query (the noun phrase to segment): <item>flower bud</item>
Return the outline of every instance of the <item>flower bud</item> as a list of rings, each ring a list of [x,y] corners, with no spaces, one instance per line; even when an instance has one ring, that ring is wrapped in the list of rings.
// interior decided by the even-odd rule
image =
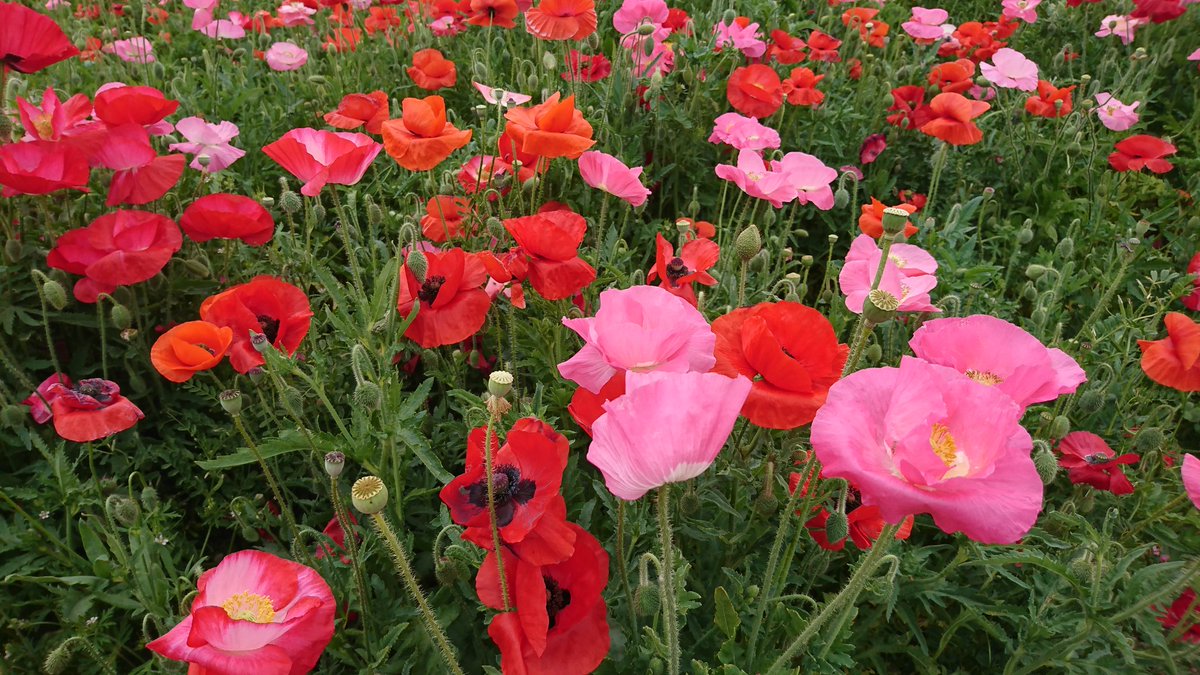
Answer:
[[[5,257],[10,263],[16,263],[20,261],[23,251],[23,246],[18,239],[8,239],[5,243],[4,251]]]
[[[1038,296],[1038,292],[1036,287],[1032,281],[1026,283],[1021,292],[1022,297],[1027,301],[1033,302]]]
[[[834,194],[834,207],[838,209],[844,208],[848,204],[850,197],[849,193],[844,187],[839,187]]]
[[[1095,413],[1103,406],[1104,398],[1102,391],[1094,389],[1088,389],[1079,395],[1076,402],[1076,408],[1082,415],[1087,416]]]
[[[345,463],[345,455],[341,452],[336,451],[327,453],[324,458],[324,468],[326,473],[332,478],[337,478],[342,474]]]
[[[43,672],[47,675],[60,675],[66,671],[72,659],[71,649],[72,639],[66,639],[47,655],[42,665]]]
[[[553,53],[548,51],[543,54],[542,60],[542,64],[545,69],[549,71],[553,71],[557,69],[557,61]]]
[[[454,556],[444,555],[435,559],[435,575],[440,585],[445,586],[453,586],[459,582],[469,579],[471,575],[467,565],[460,559]]]
[[[183,264],[186,271],[197,278],[207,278],[211,273],[209,268],[205,261],[200,259],[183,258]]]
[[[750,270],[757,273],[761,273],[766,271],[769,263],[770,257],[767,251],[764,248],[751,258],[748,264]]]
[[[769,227],[775,223],[777,217],[774,209],[766,209],[762,215],[760,221],[765,227]]]
[[[146,486],[142,491],[140,495],[140,500],[143,508],[148,511],[152,511],[156,510],[159,504],[159,500],[157,490],[151,486]]]
[[[379,513],[385,508],[388,500],[388,489],[381,479],[371,474],[358,479],[352,486],[351,495],[353,506],[359,511],[368,515]]]
[[[312,219],[315,221],[315,224],[324,224],[326,219],[327,212],[325,207],[318,201],[313,203],[311,210]]]
[[[48,279],[42,284],[41,289],[46,300],[54,309],[59,310],[64,309],[67,303],[67,298],[65,290],[60,283],[52,279]]]
[[[728,25],[732,24],[737,18],[737,14],[735,10],[731,9],[726,9],[723,15],[723,22]]]
[[[876,364],[881,360],[882,354],[882,348],[880,344],[876,343],[872,343],[866,347],[863,354],[867,362],[872,365]]]
[[[505,398],[511,390],[514,379],[511,373],[504,371],[495,371],[490,374],[487,385],[488,391],[494,398]]]
[[[113,517],[119,522],[127,527],[133,526],[137,522],[140,512],[136,502],[130,498],[117,495],[113,495],[106,504],[107,507],[111,502],[111,512]]]
[[[1158,427],[1145,427],[1137,432],[1133,439],[1132,447],[1134,451],[1140,454],[1144,454],[1158,450],[1163,446],[1165,439],[1163,432]]]
[[[1057,259],[1062,260],[1072,258],[1074,251],[1074,244],[1073,239],[1069,237],[1065,237],[1057,243],[1054,254]]]
[[[895,207],[888,207],[883,210],[882,223],[882,227],[885,234],[894,236],[903,233],[908,223],[909,214],[902,209]]]
[[[378,385],[369,380],[363,380],[357,384],[353,394],[354,403],[361,408],[365,410],[378,410],[382,401],[382,390]]]
[[[871,323],[877,325],[887,322],[893,318],[899,305],[899,299],[887,291],[877,288],[869,292],[863,306],[863,316]]]
[[[298,194],[290,190],[285,190],[280,193],[279,204],[280,208],[285,212],[291,214],[297,213],[302,207],[302,203]]]
[[[413,249],[408,254],[406,260],[406,265],[413,273],[419,283],[424,283],[427,276],[428,268],[428,259],[424,252],[419,249]]]
[[[654,616],[658,614],[660,607],[660,596],[658,584],[648,583],[640,583],[637,587],[634,594],[634,603],[636,613],[642,616]]]
[[[1052,421],[1048,431],[1050,438],[1057,440],[1065,437],[1070,430],[1070,422],[1069,418],[1063,415],[1058,415]]]
[[[1045,266],[1037,264],[1029,264],[1025,271],[1025,276],[1029,279],[1035,281],[1040,278],[1046,273],[1047,269]]]
[[[637,33],[642,36],[648,36],[653,34],[656,30],[656,26],[647,18],[644,18],[637,28]]]
[[[113,325],[120,330],[124,330],[132,327],[132,317],[130,311],[125,305],[117,303],[112,306],[110,313],[110,317]]]
[[[848,535],[848,519],[846,514],[840,511],[833,511],[829,515],[825,525],[825,529],[826,537],[830,544],[835,544],[845,539]]]
[[[693,514],[699,510],[701,503],[699,496],[694,489],[689,489],[684,491],[680,500],[680,508],[683,513],[688,515]]]
[[[735,254],[742,262],[747,262],[757,254],[762,248],[761,236],[756,225],[749,225],[738,234],[735,240]]]
[[[241,391],[232,389],[223,391],[218,395],[218,399],[223,409],[232,416],[239,416],[242,409],[243,403]]]
[[[1031,227],[1029,227],[1028,220],[1026,226],[1017,232],[1016,238],[1018,243],[1022,245],[1028,244],[1032,241],[1034,234]]]
[[[1034,464],[1038,474],[1044,484],[1049,485],[1053,480],[1057,474],[1059,468],[1058,461],[1046,442],[1040,440],[1035,442],[1035,447],[1033,455]]]

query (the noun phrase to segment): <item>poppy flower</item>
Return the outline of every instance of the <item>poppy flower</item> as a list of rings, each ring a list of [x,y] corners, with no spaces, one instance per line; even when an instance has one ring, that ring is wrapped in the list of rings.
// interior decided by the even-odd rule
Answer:
[[[42,425],[52,418],[52,412],[48,402],[55,396],[51,391],[52,385],[61,384],[68,388],[71,386],[70,378],[61,374],[56,374],[50,376],[37,386],[36,390],[20,403],[29,407],[31,416],[37,424]]]
[[[15,97],[21,124],[26,133],[25,141],[39,140],[50,141],[57,141],[68,138],[79,142],[84,135],[94,136],[102,132],[103,125],[84,121],[92,115],[92,107],[90,99],[82,94],[78,94],[65,101],[60,100],[53,88],[47,88],[43,94],[40,108],[20,96]]]
[[[818,30],[813,29],[810,33],[807,43],[809,50],[809,59],[813,61],[822,61],[832,63],[840,62],[841,58],[838,51],[842,43],[842,41],[835,38]]]
[[[188,206],[180,218],[180,227],[193,241],[202,242],[216,238],[240,240],[251,246],[260,246],[270,241],[274,233],[275,223],[269,212],[257,201],[248,197],[223,193],[201,197]]]
[[[789,152],[779,160],[771,163],[771,169],[782,174],[785,180],[795,194],[795,198],[799,204],[812,204],[822,210],[831,210],[834,205],[834,195],[831,185],[838,175],[838,171],[827,166],[818,158],[810,154],[798,152]]]
[[[878,507],[861,505],[858,491],[851,487],[847,496],[846,511],[849,539],[862,551],[870,548],[880,535],[885,524]],[[815,509],[816,515],[805,521],[805,527],[811,537],[821,548],[831,551],[840,551],[844,549],[846,538],[831,542],[827,534],[827,525],[830,513],[826,508],[819,506]],[[902,522],[895,535],[896,540],[907,540],[911,534],[914,518],[908,515]],[[799,487],[800,473],[791,473],[789,477],[789,492],[793,492]],[[807,491],[807,483],[801,490]],[[797,515],[804,515],[797,511]]]
[[[814,107],[821,104],[824,99],[824,94],[815,87],[826,75],[817,75],[810,69],[803,67],[793,68],[788,77],[782,80],[782,93],[789,104],[794,105]]]
[[[768,117],[775,113],[782,104],[784,94],[781,80],[776,72],[769,67],[761,64],[753,64],[735,69],[728,79],[726,93],[727,100],[738,112],[751,117],[760,119]]]
[[[930,86],[937,87],[941,92],[956,93],[965,93],[975,86],[974,77],[976,66],[974,62],[968,59],[959,59],[955,61],[938,64],[931,69],[927,79]]]
[[[239,135],[239,128],[231,122],[223,121],[216,124],[209,123],[198,117],[188,117],[175,124],[175,130],[187,139],[188,143],[174,143],[169,146],[170,150],[195,155],[190,165],[192,169],[212,174],[223,170],[245,155],[245,151],[234,147],[229,143]]]
[[[887,147],[886,137],[882,134],[872,134],[865,138],[859,150],[860,160],[861,164],[866,165],[875,162]]]
[[[407,73],[417,87],[431,91],[454,86],[457,79],[456,65],[451,61],[447,60],[439,50],[430,48],[417,51],[413,55],[413,65],[406,69]]]
[[[489,251],[483,251],[477,254],[484,265],[489,277],[485,291],[493,298],[502,293],[517,308],[524,309],[526,305],[523,284],[529,277],[529,258],[520,247],[513,247],[506,253],[494,254]]]
[[[1089,432],[1077,431],[1068,434],[1059,441],[1058,449],[1061,454],[1059,466],[1068,470],[1068,476],[1072,484],[1086,484],[1096,489],[1110,492],[1115,495],[1126,495],[1134,492],[1134,487],[1120,466],[1136,464],[1140,459],[1138,455],[1131,453],[1118,456],[1101,437]]]
[[[147,86],[118,86],[101,91],[96,95],[94,103],[95,117],[111,127],[126,124],[135,124],[141,126],[150,126],[156,124],[175,112],[179,106],[179,101],[168,99],[160,90]]]
[[[322,49],[336,53],[353,52],[357,50],[357,46],[361,42],[362,36],[362,31],[356,28],[340,27],[334,29],[332,33],[328,34],[322,44]]]
[[[551,301],[564,299],[575,295],[596,279],[596,270],[578,256],[578,249],[586,233],[587,224],[582,216],[569,210],[554,210],[525,217],[503,220],[504,226],[528,259],[529,278],[532,286],[544,298]]]
[[[20,4],[0,2],[0,24],[5,27],[0,33],[0,64],[5,68],[28,74],[33,73],[75,56],[80,53],[67,37],[57,23],[48,17]]]
[[[381,32],[386,33],[403,25],[403,21],[395,9],[390,7],[369,7],[369,15],[363,22],[364,27],[369,35],[374,35]]]
[[[718,116],[714,121],[714,127],[708,139],[709,143],[723,143],[731,146],[739,150],[762,150],[780,147],[781,141],[779,133],[775,130],[762,124],[756,119],[731,112]]]
[[[364,134],[356,133],[320,131],[309,128],[299,128],[287,132],[281,138],[262,149],[265,154],[298,179],[304,182],[300,193],[311,198],[317,196],[326,184],[354,185],[360,181],[368,167],[382,149],[381,145]]]
[[[1186,588],[1176,599],[1157,619],[1166,631],[1173,631],[1182,621],[1191,625],[1181,633],[1179,639],[1193,644],[1200,643],[1200,604],[1197,600],[1196,591],[1191,588]]]
[[[618,371],[596,394],[583,387],[576,387],[567,410],[572,418],[584,432],[591,436],[593,423],[605,412],[602,405],[625,394],[625,371]]]
[[[477,82],[472,82],[472,84],[480,93],[486,102],[492,105],[498,105],[505,108],[516,105],[522,105],[532,100],[531,96],[517,92],[509,91],[503,89],[490,87]]]
[[[538,5],[525,11],[526,31],[535,38],[552,41],[562,41],[566,40],[579,41],[583,40],[595,32],[597,27],[597,17],[594,0],[542,0]]]
[[[734,183],[747,194],[756,198],[766,200],[776,208],[780,208],[783,204],[796,198],[796,189],[785,173],[777,168],[779,163],[773,162],[769,167],[759,152],[748,150],[739,151],[736,165],[720,164],[713,169],[718,177]]]
[[[209,370],[218,365],[225,356],[233,340],[233,330],[226,326],[219,326],[203,321],[191,321],[174,326],[159,337],[151,348],[150,359],[154,368],[167,380],[178,383],[190,380],[196,373]]]
[[[156,62],[153,45],[145,36],[136,36],[128,39],[117,40],[103,47],[103,52],[113,54],[123,61],[138,64],[146,64]]]
[[[983,137],[982,131],[972,121],[991,108],[990,104],[982,101],[970,100],[958,93],[941,93],[934,97],[929,104],[930,120],[920,127],[921,132],[956,146],[971,145],[980,142]]]
[[[937,284],[936,274],[938,267],[936,260],[925,250],[910,244],[895,243],[890,248],[878,288],[893,296],[899,303],[898,312],[941,312],[932,305],[929,293]],[[846,297],[845,302],[848,309],[857,314],[862,312],[864,303],[875,279],[883,253],[874,240],[866,234],[861,234],[853,240],[838,280],[839,286]]]
[[[95,303],[100,293],[112,293],[117,287],[143,282],[158,274],[182,244],[182,235],[175,222],[160,214],[131,210],[120,210],[95,218],[87,227],[68,231],[59,238],[47,257],[49,267],[84,276],[74,285],[74,295],[80,302]]]
[[[482,287],[489,276],[477,254],[466,254],[460,247],[441,252],[426,251],[427,271],[423,280],[419,280],[407,264],[401,266],[397,306],[401,316],[408,316],[414,304],[420,302],[420,309],[404,335],[425,349],[459,343],[476,333],[484,325],[491,300]]]
[[[142,205],[158,200],[177,184],[185,168],[186,157],[181,154],[155,156],[145,163],[115,171],[112,177],[105,205],[112,206],[127,204],[132,205]]]
[[[697,238],[687,241],[681,246],[679,256],[675,255],[674,246],[660,232],[656,236],[656,264],[647,274],[647,282],[659,281],[659,286],[684,299],[694,306],[698,304],[692,286],[693,282],[712,287],[718,283],[708,272],[718,261],[720,251],[719,246],[709,239]]]
[[[528,545],[518,547],[519,554],[525,562],[541,565],[559,562],[570,556],[575,544],[575,535],[559,512],[565,514],[565,505],[559,492],[570,449],[566,439],[546,424],[534,418],[524,418],[516,422],[501,445],[494,433],[491,437],[493,458],[491,476],[485,476],[484,443],[487,429],[477,427],[469,434],[465,471],[441,489],[440,497],[449,509],[454,522],[465,527],[462,538],[488,550],[492,550],[487,482],[491,481],[497,525],[502,543],[512,546],[522,544],[536,531],[536,536],[528,540]]]
[[[513,166],[508,162],[496,156],[486,155],[477,155],[462,165],[457,177],[458,183],[469,195],[485,191],[490,202],[497,200],[500,196],[488,190],[498,190],[501,195],[507,195],[515,182],[523,182],[534,175],[534,168],[522,166],[514,177]]]
[[[1130,14],[1131,18],[1147,20],[1157,24],[1175,20],[1184,14],[1189,3],[1178,0],[1134,0],[1135,10]]]
[[[439,96],[430,96],[423,99],[405,98],[402,103],[403,117],[383,122],[382,131],[385,151],[401,166],[411,171],[426,171],[435,167],[447,158],[451,153],[467,144],[473,135],[471,130],[459,130],[447,121],[444,100]]]
[[[1108,129],[1112,131],[1126,131],[1137,123],[1139,118],[1136,108],[1140,105],[1140,101],[1135,101],[1130,104],[1124,104],[1107,91],[1095,94],[1096,114],[1101,123]]]
[[[328,538],[339,551],[346,551],[346,533],[336,516],[330,520],[322,531],[323,535]],[[320,560],[334,555],[334,548],[328,544],[323,543],[316,546],[313,553],[315,559]],[[351,564],[351,559],[343,553],[337,553],[342,564]],[[357,520],[354,515],[347,513],[351,525],[357,525]],[[361,541],[361,536],[355,531],[355,541]]]
[[[575,537],[575,547],[569,558],[557,563],[540,566],[524,560],[517,554],[506,549],[488,552],[475,581],[480,603],[501,611],[505,606],[500,584],[497,556],[503,557],[510,611],[496,615],[487,629],[489,636],[501,651],[501,670],[506,673],[580,675],[593,672],[603,661],[609,650],[611,640],[603,591],[608,582],[609,555],[594,537],[575,523],[565,523]]]
[[[300,288],[274,277],[263,275],[243,284],[237,285],[204,300],[199,309],[200,319],[219,326],[227,326],[233,330],[233,342],[229,352],[231,364],[237,372],[244,373],[266,362],[263,356],[257,351],[250,333],[265,335],[266,344],[290,356],[294,354],[310,328],[312,313],[307,295]]]
[[[323,118],[327,124],[336,128],[346,130],[353,130],[365,126],[367,132],[373,134],[380,134],[382,125],[389,117],[389,105],[387,95],[381,91],[375,91],[368,94],[350,94],[343,97],[336,110],[326,113]]]
[[[467,19],[467,23],[478,26],[495,26],[510,29],[515,27],[514,20],[520,12],[515,0],[470,0],[470,14]]]
[[[561,157],[577,159],[594,144],[592,126],[585,120],[581,111],[576,108],[574,95],[563,99],[557,92],[543,103],[532,107],[520,107],[511,109],[504,115],[508,123],[505,131],[520,152],[547,159]]]
[[[1184,314],[1172,312],[1165,315],[1164,322],[1167,332],[1167,337],[1157,341],[1139,340],[1138,345],[1142,352],[1141,367],[1148,377],[1157,383],[1184,392],[1200,392],[1200,326]]]
[[[947,10],[937,8],[931,9],[920,7],[912,7],[911,19],[901,24],[903,30],[919,44],[930,44],[945,37],[943,26],[947,21],[949,17]]]
[[[723,47],[732,46],[741,52],[746,58],[757,59],[763,57],[767,50],[767,43],[760,38],[759,24],[736,20],[730,23],[722,21],[714,25],[713,30],[715,37],[715,46],[718,53]]]
[[[1073,85],[1059,89],[1049,82],[1044,80],[1039,80],[1037,86],[1037,96],[1030,97],[1026,100],[1025,107],[1026,111],[1033,115],[1052,119],[1069,115],[1073,109],[1072,92],[1076,87]]]
[[[883,233],[882,224],[883,212],[887,205],[871,196],[871,203],[862,205],[860,218],[858,222],[861,232],[875,239],[879,239]],[[919,231],[911,219],[905,224],[904,237],[910,238]],[[899,208],[910,214],[917,212],[917,208],[910,204],[902,204],[894,208]]]
[[[66,143],[36,140],[0,146],[0,185],[4,185],[3,196],[8,197],[21,194],[34,195],[48,194],[63,189],[73,189],[87,192],[90,170],[86,156]]]
[[[1200,461],[1194,454],[1185,454],[1183,458],[1181,469],[1181,479],[1189,499],[1196,508],[1200,510]]]
[[[1200,311],[1200,276],[1197,276],[1193,283],[1193,291],[1181,299],[1181,303],[1186,307],[1194,311]],[[1200,252],[1198,252],[1190,261],[1186,269],[1186,273],[1190,275],[1200,275]]]
[[[93,378],[78,381],[72,386],[68,384],[69,380],[52,384],[47,388],[46,399],[50,407],[52,419],[56,433],[65,440],[83,443],[103,439],[130,428],[145,416],[138,407],[120,394],[119,385],[104,379]]]
[[[630,168],[613,156],[602,152],[586,151],[578,159],[580,175],[589,186],[603,191],[625,201],[634,207],[642,206],[652,192],[641,183],[642,167]]]
[[[839,344],[832,325],[817,311],[798,303],[784,301],[737,309],[715,320],[711,328],[716,335],[714,372],[732,376],[740,374],[752,380],[753,386],[740,413],[753,424],[767,429],[794,429],[809,423],[824,402],[830,386],[839,379],[849,352],[847,345]]]
[[[1177,152],[1176,146],[1150,135],[1134,135],[1116,143],[1114,153],[1109,154],[1108,161],[1113,169],[1120,172],[1129,171],[1140,171],[1144,168],[1156,174],[1162,174],[1171,171],[1174,167],[1170,161],[1164,158]]]
[[[263,57],[269,67],[273,70],[279,72],[294,71],[304,66],[308,60],[308,55],[307,51],[293,43],[284,41],[273,43],[265,53]]]
[[[335,631],[336,601],[329,586],[316,571],[308,567],[261,551],[245,550],[228,555],[215,567],[200,576],[189,614],[165,635],[147,644],[148,649],[171,660],[188,662],[194,672],[231,673],[257,673],[261,675],[303,675],[313,670]]]
[[[919,129],[934,117],[929,106],[925,104],[925,88],[915,85],[905,85],[892,90],[893,103],[887,110],[895,113],[887,116],[888,124],[907,129]]]
[[[871,47],[883,48],[885,39],[890,31],[890,24],[875,19],[879,9],[858,7],[845,11],[841,17],[844,25],[858,31],[861,39]]]
[[[800,38],[792,36],[783,30],[776,29],[769,32],[772,42],[767,46],[766,60],[774,60],[782,65],[790,65],[804,61],[807,56],[805,52],[806,42]]]
[[[582,54],[577,50],[572,49],[568,53],[566,61],[567,72],[561,73],[560,76],[563,80],[579,82],[597,82],[609,76],[612,68],[611,61],[601,54],[587,55]]]
[[[441,243],[451,239],[457,239],[467,236],[466,225],[471,213],[471,202],[466,198],[443,195],[437,195],[428,201],[426,207],[426,214],[421,218],[420,223],[424,236],[434,242]]]
[[[997,87],[1018,89],[1022,91],[1033,91],[1037,89],[1038,75],[1038,65],[1019,52],[1008,47],[997,50],[993,56],[991,63],[981,63],[980,70],[982,76]]]

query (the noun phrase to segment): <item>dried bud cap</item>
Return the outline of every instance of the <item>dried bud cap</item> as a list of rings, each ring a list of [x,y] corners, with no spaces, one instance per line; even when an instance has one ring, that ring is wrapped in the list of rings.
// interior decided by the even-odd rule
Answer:
[[[424,252],[419,249],[413,249],[408,254],[406,260],[406,265],[413,273],[419,283],[424,283],[427,276],[428,268],[428,259]]]
[[[351,491],[352,502],[354,507],[361,512],[369,515],[381,512],[386,506],[388,499],[388,489],[381,479],[373,475],[369,475],[358,479],[353,485]]]
[[[825,529],[826,537],[830,544],[835,544],[845,539],[848,535],[848,519],[846,514],[840,511],[832,511],[829,515],[825,525]]]
[[[1047,485],[1051,483],[1057,474],[1059,468],[1057,459],[1049,448],[1049,444],[1039,439],[1035,444],[1033,459],[1036,470],[1043,483]]]
[[[285,190],[280,193],[279,204],[280,208],[285,212],[291,214],[297,213],[302,207],[302,203],[298,194],[290,190]]]
[[[240,390],[224,390],[218,395],[218,399],[223,409],[229,414],[233,416],[239,416],[242,409],[243,403]]]
[[[761,236],[756,225],[749,225],[736,236],[735,243],[735,254],[742,262],[747,262],[757,254],[761,250],[762,246]]]
[[[1070,422],[1069,418],[1063,415],[1058,415],[1052,421],[1049,428],[1049,436],[1053,439],[1057,440],[1065,437],[1070,430]]]
[[[260,353],[264,353],[271,348],[271,344],[268,340],[265,334],[256,332],[252,330],[250,332],[250,343],[255,350]]]
[[[486,401],[486,405],[489,413],[494,417],[498,418],[509,412],[512,406],[506,399],[493,396],[489,396]]]
[[[908,223],[909,214],[902,209],[895,207],[888,207],[883,210],[882,223],[883,230],[886,234],[894,236],[903,233]]]
[[[495,371],[490,374],[488,381],[488,391],[493,397],[500,398],[505,398],[511,390],[514,379],[512,374],[506,371]]]
[[[65,290],[60,283],[52,279],[47,279],[41,286],[42,292],[46,300],[54,309],[59,310],[64,309],[67,303],[67,298]]]
[[[869,292],[863,306],[863,316],[871,323],[877,325],[887,322],[894,317],[899,305],[899,299],[887,291],[877,288]]]
[[[337,478],[342,474],[345,463],[345,455],[341,452],[334,451],[327,453],[324,458],[324,464],[325,472],[332,478]]]
[[[132,327],[132,317],[128,308],[122,304],[113,304],[110,313],[111,321],[116,328],[120,330],[124,330]]]

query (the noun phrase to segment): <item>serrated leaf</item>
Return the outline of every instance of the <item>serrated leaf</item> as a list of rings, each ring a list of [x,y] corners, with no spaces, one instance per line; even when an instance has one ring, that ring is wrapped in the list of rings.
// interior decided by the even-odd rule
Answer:
[[[278,437],[265,440],[258,445],[259,454],[265,459],[308,448],[310,440],[303,432],[296,430],[286,430]],[[242,448],[238,452],[208,460],[197,460],[196,464],[207,471],[211,471],[255,463],[257,459],[248,448]],[[311,442],[319,449],[329,451],[335,449],[337,444],[333,437],[319,432],[310,432]]]

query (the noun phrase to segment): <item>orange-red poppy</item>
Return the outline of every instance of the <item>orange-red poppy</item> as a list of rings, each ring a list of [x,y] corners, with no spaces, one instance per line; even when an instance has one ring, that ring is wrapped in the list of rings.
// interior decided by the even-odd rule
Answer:
[[[956,61],[938,64],[931,69],[927,79],[930,85],[938,87],[941,92],[962,93],[972,88],[975,84],[973,80],[977,65],[969,59],[960,59]]]
[[[824,94],[815,87],[826,75],[816,75],[811,69],[804,67],[797,67],[792,70],[788,78],[784,79],[781,84],[783,94],[789,104],[803,106],[816,106],[822,103],[824,99]]]
[[[1027,98],[1025,105],[1026,111],[1033,115],[1048,118],[1056,118],[1065,116],[1071,113],[1073,109],[1072,91],[1076,89],[1074,85],[1062,88],[1057,88],[1049,82],[1044,80],[1038,80],[1037,95]]]
[[[727,101],[741,114],[760,119],[768,117],[776,112],[783,102],[782,82],[777,73],[769,67],[761,64],[753,64],[735,69],[729,78],[727,85]]]
[[[389,104],[387,95],[382,91],[376,91],[369,94],[350,94],[344,97],[335,110],[324,115],[324,119],[326,123],[336,128],[349,130],[356,129],[365,125],[365,129],[368,133],[379,134],[383,123],[389,118]]]
[[[478,26],[494,26],[511,29],[515,27],[514,20],[520,12],[515,0],[470,0],[471,15],[467,18],[467,23]]]
[[[220,326],[204,321],[189,321],[175,326],[161,335],[151,349],[150,356],[152,365],[164,378],[177,383],[188,381],[196,373],[212,369],[221,362],[231,346],[233,339],[233,329],[227,326]]]
[[[862,232],[875,239],[879,239],[883,233],[882,224],[883,212],[887,205],[871,196],[871,203],[862,205],[858,224]],[[918,232],[918,228],[910,221],[905,225],[904,236],[911,237]],[[895,206],[911,215],[918,210],[915,205],[904,203]]]
[[[955,146],[970,145],[980,142],[983,137],[982,131],[971,121],[990,109],[990,104],[982,101],[970,100],[958,93],[941,93],[934,97],[929,105],[931,119],[920,127],[920,131]]]
[[[544,0],[537,6],[525,11],[526,30],[538,39],[557,41],[569,40],[578,41],[585,39],[597,30],[597,17],[594,0]]]
[[[537,106],[526,108],[515,108],[508,111],[505,116],[508,121],[505,134],[510,137],[519,152],[546,158],[566,157],[575,160],[594,144],[592,127],[583,117],[583,113],[574,107],[574,95],[560,100],[560,95],[556,93],[545,102]]]
[[[426,207],[426,215],[421,218],[420,225],[425,236],[432,241],[439,243],[463,237],[466,233],[465,227],[471,212],[471,204],[469,199],[462,197],[455,197],[447,195],[437,195],[429,200]]]
[[[843,24],[858,31],[862,40],[872,47],[880,48],[884,47],[884,40],[890,31],[890,26],[886,22],[875,20],[875,16],[879,13],[878,9],[860,7],[847,10],[842,16]]]
[[[413,65],[406,70],[407,74],[419,88],[431,91],[454,86],[457,78],[456,65],[451,61],[446,59],[440,51],[431,48],[418,51],[413,55]]]
[[[442,162],[455,150],[464,146],[471,140],[472,130],[457,130],[446,118],[444,99],[439,96],[430,96],[423,99],[407,98],[402,101],[402,119],[393,119],[383,123],[382,130],[385,152],[404,168],[414,171],[425,171],[433,168]]]
[[[1200,325],[1182,313],[1173,312],[1167,314],[1164,321],[1168,337],[1157,341],[1139,340],[1138,345],[1142,352],[1141,367],[1149,378],[1159,384],[1184,392],[1200,392]]]

